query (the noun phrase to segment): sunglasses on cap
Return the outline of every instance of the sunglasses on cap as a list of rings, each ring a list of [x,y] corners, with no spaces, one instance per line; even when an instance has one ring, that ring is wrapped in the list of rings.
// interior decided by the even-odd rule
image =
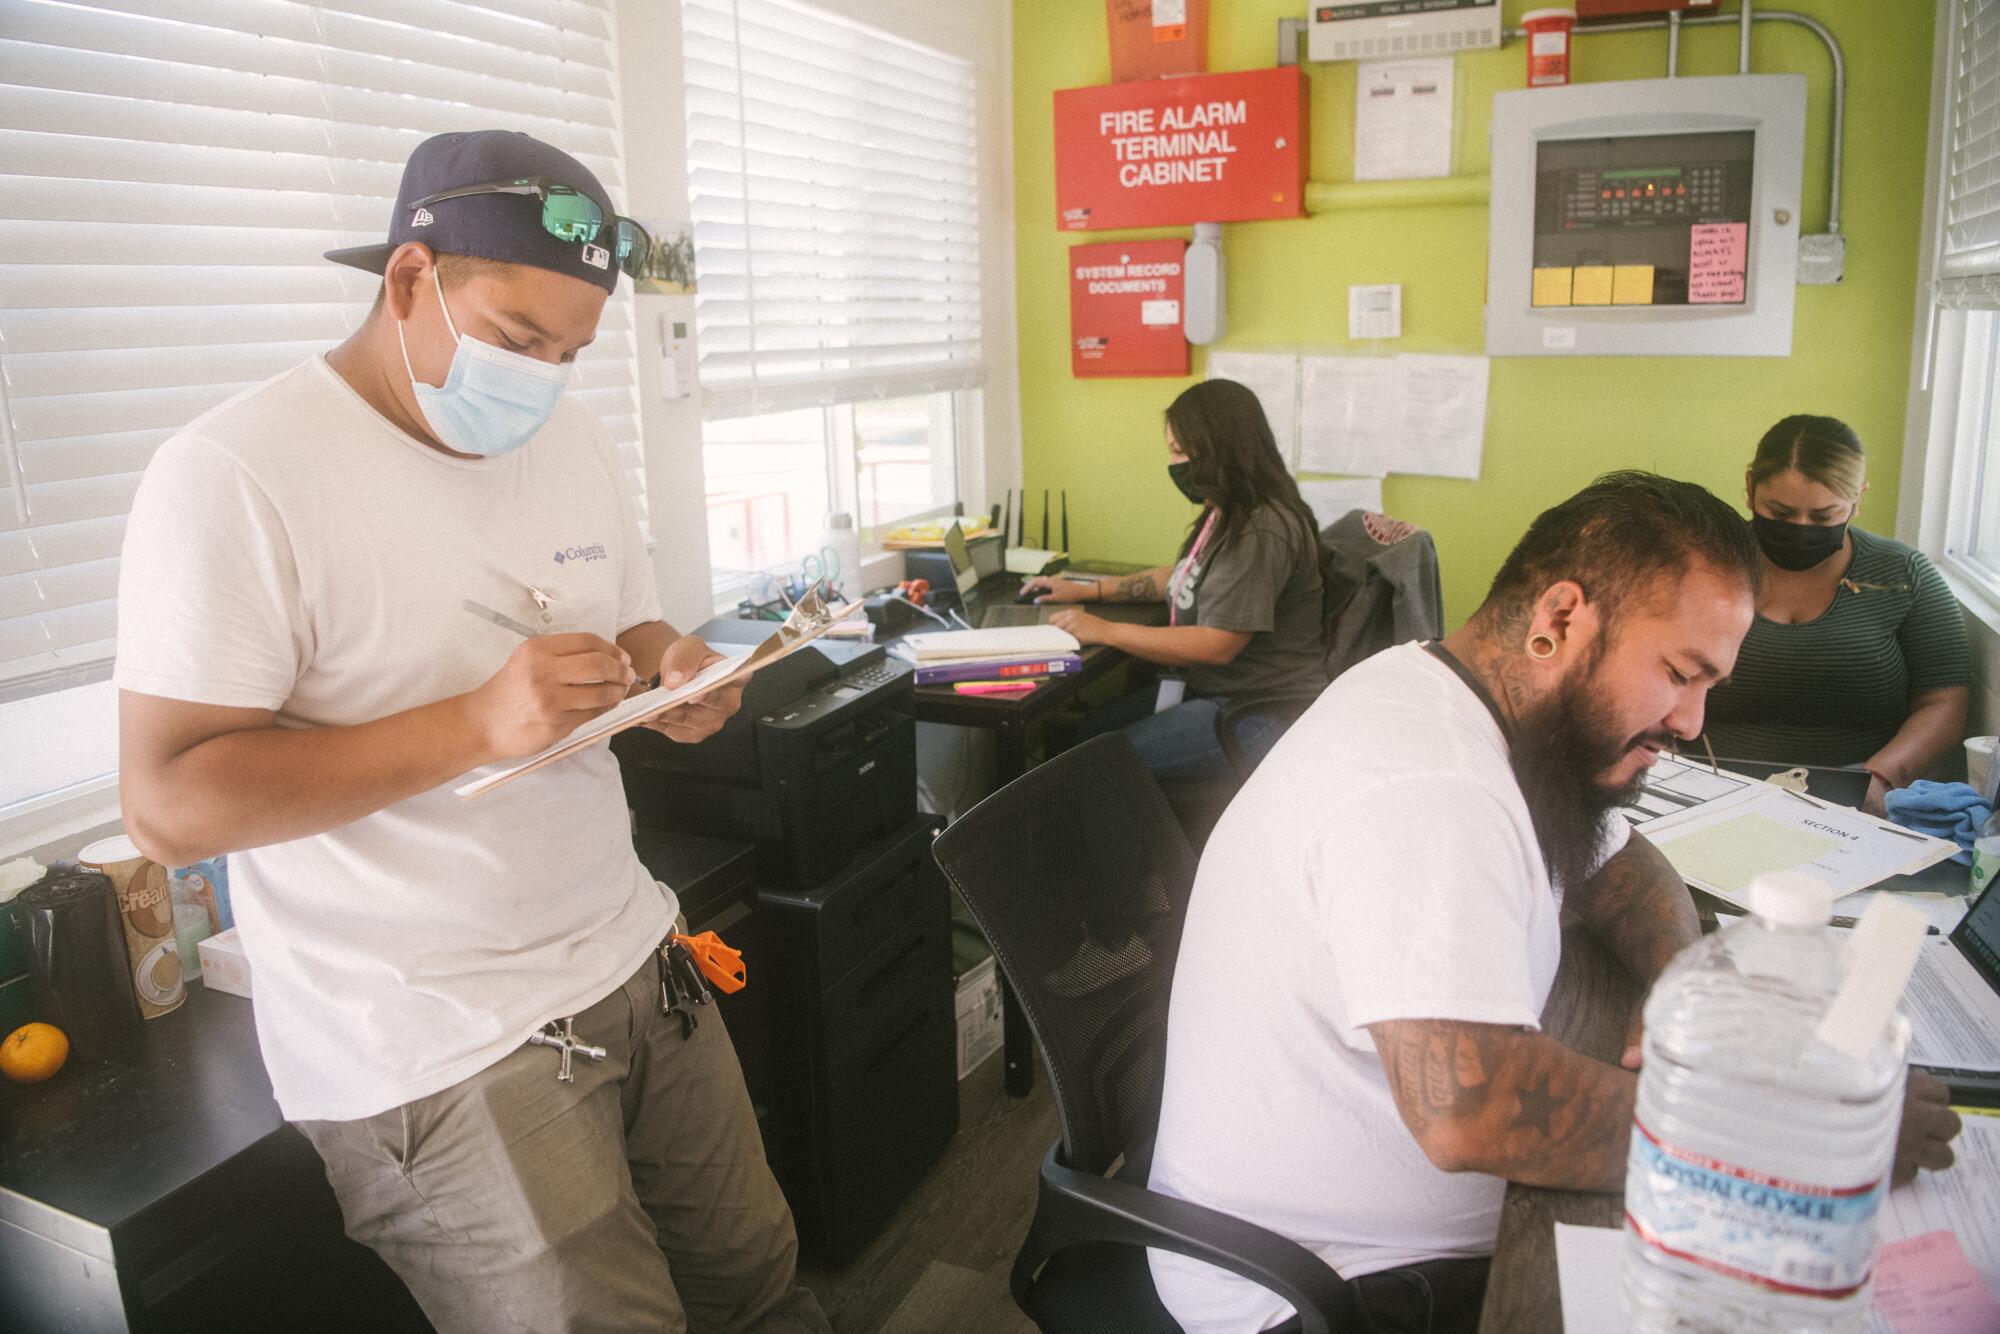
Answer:
[[[454,188],[412,202],[412,210],[459,198],[490,194],[506,194],[538,197],[541,202],[541,225],[548,234],[562,241],[580,244],[596,243],[605,226],[605,211],[593,200],[569,186],[544,178],[530,178]],[[642,226],[628,217],[613,215],[615,230],[614,258],[622,271],[635,279],[641,276],[654,243]]]

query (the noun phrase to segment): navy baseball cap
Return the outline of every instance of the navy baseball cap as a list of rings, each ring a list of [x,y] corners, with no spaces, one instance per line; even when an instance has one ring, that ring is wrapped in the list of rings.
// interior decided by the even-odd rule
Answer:
[[[420,241],[435,251],[532,266],[575,277],[613,292],[620,267],[613,249],[617,216],[601,183],[581,162],[556,148],[519,132],[487,130],[441,134],[425,140],[414,149],[404,169],[386,243],[326,251],[324,258],[381,275],[392,252],[409,241]],[[542,219],[543,201],[534,194],[468,194],[420,207],[417,202],[451,191],[491,184],[537,180],[556,182],[593,202],[603,214],[603,232],[594,245],[562,239],[545,229]]]

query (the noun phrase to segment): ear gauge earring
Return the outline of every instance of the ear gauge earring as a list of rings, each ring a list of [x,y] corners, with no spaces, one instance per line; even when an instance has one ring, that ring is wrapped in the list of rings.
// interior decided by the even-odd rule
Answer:
[[[1538,633],[1529,637],[1526,650],[1530,657],[1540,661],[1546,661],[1555,655],[1558,645],[1553,638],[1545,633]]]

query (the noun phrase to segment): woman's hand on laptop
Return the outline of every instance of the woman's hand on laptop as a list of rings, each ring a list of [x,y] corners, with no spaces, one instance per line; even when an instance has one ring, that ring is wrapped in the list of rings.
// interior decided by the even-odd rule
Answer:
[[[1095,581],[1071,579],[1054,576],[1043,575],[1029,578],[1023,584],[1020,595],[1023,600],[1031,599],[1038,603],[1077,603],[1102,599]]]

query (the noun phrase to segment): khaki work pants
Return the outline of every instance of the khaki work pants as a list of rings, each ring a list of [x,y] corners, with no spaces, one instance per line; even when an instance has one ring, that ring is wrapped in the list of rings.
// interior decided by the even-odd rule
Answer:
[[[603,1062],[573,1057],[574,1083],[558,1083],[558,1050],[527,1045],[465,1082],[404,1106],[354,1121],[297,1123],[322,1156],[350,1236],[377,1251],[405,1283],[440,1332],[665,1330],[669,1334],[826,1334],[830,1327],[813,1296],[795,1284],[797,1239],[791,1214],[768,1168],[736,1055],[715,1006],[705,1007],[693,1035],[684,1041],[679,1016],[663,1016],[657,963],[650,958],[622,987],[575,1018],[576,1039],[608,1050]]]

